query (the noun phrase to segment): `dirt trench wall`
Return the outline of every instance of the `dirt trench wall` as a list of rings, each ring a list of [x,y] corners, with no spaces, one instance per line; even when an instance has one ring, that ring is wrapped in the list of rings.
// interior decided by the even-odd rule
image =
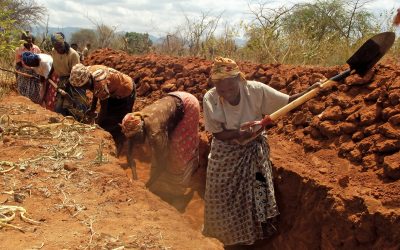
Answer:
[[[278,206],[281,212],[279,228],[281,233],[271,241],[260,242],[258,249],[398,249],[400,245],[400,220],[398,214],[388,212],[383,209],[379,211],[371,211],[371,198],[360,195],[341,196],[332,193],[332,187],[327,186],[317,180],[306,178],[300,174],[275,165],[276,173],[275,177],[276,193],[278,200]]]
[[[275,249],[332,249],[399,248],[400,236],[399,208],[400,204],[400,127],[400,71],[398,66],[393,64],[380,64],[375,67],[375,73],[369,80],[353,76],[327,90],[323,90],[317,97],[296,109],[268,129],[270,146],[281,145],[272,154],[275,166],[277,191],[281,213],[280,234],[269,243],[261,242],[260,249],[271,247]],[[201,102],[205,92],[213,86],[208,81],[212,62],[198,58],[179,58],[155,55],[131,56],[124,53],[107,49],[93,52],[85,62],[87,64],[104,64],[130,75],[136,82],[139,97],[134,108],[138,110],[169,92],[178,90],[192,92]],[[240,61],[239,66],[249,80],[257,80],[285,93],[292,94],[300,92],[323,77],[329,78],[343,71],[347,67],[301,67],[276,64],[264,65]],[[201,166],[206,168],[210,136],[204,132],[204,125],[201,119],[201,141],[200,148]],[[291,149],[285,151],[285,146]]]

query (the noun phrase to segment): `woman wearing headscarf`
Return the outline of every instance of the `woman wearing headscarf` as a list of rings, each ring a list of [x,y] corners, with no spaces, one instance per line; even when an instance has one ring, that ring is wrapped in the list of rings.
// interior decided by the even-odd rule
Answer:
[[[37,54],[30,52],[24,52],[22,55],[22,60],[24,64],[32,69],[40,78],[40,100],[44,100],[43,99],[48,89],[49,88],[47,87],[52,85],[47,85],[47,81],[50,75],[51,75],[52,69],[53,60],[51,56],[46,54]]]
[[[55,112],[65,115],[72,115],[78,118],[76,114],[72,110],[76,108],[80,113],[86,112],[88,105],[88,101],[86,95],[85,90],[74,87],[69,84],[69,79],[73,66],[80,63],[79,56],[77,52],[65,41],[65,35],[61,32],[57,32],[51,35],[51,41],[54,48],[51,52],[51,56],[53,57],[53,63],[54,71],[55,75],[53,79],[57,82],[59,88],[65,90],[69,96],[72,100],[56,92],[52,92],[53,97],[48,97],[51,101],[56,93],[55,104]]]
[[[241,130],[240,126],[244,123],[262,119],[264,115],[268,115],[279,109],[306,92],[290,96],[280,92],[262,83],[254,81],[247,81],[235,62],[228,58],[216,57],[212,68],[210,78],[215,87],[209,90],[203,98],[203,106],[205,125],[205,129],[213,134],[208,163],[205,196],[205,217],[204,234],[219,239],[227,248],[239,245],[252,245],[255,241],[271,236],[276,230],[274,222],[279,213],[276,203],[273,185],[271,163],[269,156],[269,146],[265,133],[244,145],[240,145],[236,141],[244,141],[254,135],[249,131]],[[308,91],[317,86],[309,87]]]
[[[123,131],[128,138],[128,162],[133,172],[133,177],[136,178],[135,162],[132,158],[132,150],[135,144],[140,144],[146,141],[150,146],[152,150],[152,158],[150,178],[146,185],[151,191],[172,204],[179,210],[183,209],[182,204],[182,198],[186,197],[188,189],[188,185],[192,175],[198,165],[199,152],[198,154],[199,140],[198,131],[199,121],[200,105],[196,97],[189,93],[183,92],[171,92],[166,96],[147,106],[138,112],[131,113],[127,114],[123,120],[122,125]]]
[[[22,54],[25,52],[40,53],[41,51],[38,46],[34,45],[32,41],[33,37],[28,31],[22,34],[21,40],[24,40],[24,44],[20,47],[16,49],[15,54],[16,71],[29,74],[34,77],[29,77],[21,75],[22,74],[17,74],[17,84],[18,90],[20,94],[29,98],[36,103],[41,103],[42,100],[40,94],[40,89],[39,78],[37,74],[31,69],[23,63],[22,58]]]
[[[76,64],[72,69],[70,77],[71,86],[83,89],[87,89],[93,92],[92,104],[90,108],[87,112],[89,115],[95,112],[98,100],[100,98],[100,112],[97,120],[97,124],[112,135],[116,145],[117,151],[117,155],[119,155],[121,149],[125,138],[119,125],[126,114],[132,111],[136,95],[136,87],[133,79],[129,76],[107,66],[99,65],[86,66],[82,64]]]

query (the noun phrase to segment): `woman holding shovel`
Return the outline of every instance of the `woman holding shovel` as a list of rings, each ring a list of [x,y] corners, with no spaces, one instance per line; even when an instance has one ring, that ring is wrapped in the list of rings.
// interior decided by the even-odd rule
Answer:
[[[208,91],[204,97],[203,106],[205,125],[206,130],[213,134],[213,138],[209,157],[207,173],[205,199],[205,217],[204,234],[218,239],[223,242],[225,246],[244,245],[251,245],[257,240],[266,238],[276,231],[274,220],[279,213],[276,203],[272,179],[271,164],[269,157],[269,145],[265,135],[261,135],[244,145],[237,143],[249,139],[254,133],[240,129],[241,124],[252,121],[259,120],[265,115],[271,114],[303,94],[319,85],[318,82],[301,93],[291,96],[280,92],[262,83],[254,81],[247,81],[237,65],[232,59],[217,57],[214,62],[211,72],[211,80],[215,87]]]
[[[40,81],[40,102],[41,104],[43,100],[46,93],[48,89],[51,85],[46,85],[47,81],[50,76],[52,71],[53,71],[52,64],[53,64],[53,60],[51,56],[46,54],[37,54],[30,52],[24,52],[22,55],[22,59],[23,63],[29,67],[38,75],[39,75]]]

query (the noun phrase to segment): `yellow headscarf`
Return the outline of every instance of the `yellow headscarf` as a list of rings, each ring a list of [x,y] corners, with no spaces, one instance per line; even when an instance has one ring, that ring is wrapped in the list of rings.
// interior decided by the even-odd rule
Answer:
[[[216,80],[220,80],[228,78],[233,78],[239,75],[244,80],[246,79],[245,78],[244,74],[240,71],[238,66],[235,61],[229,58],[217,57],[215,57],[213,65],[211,71],[211,79],[215,81]]]

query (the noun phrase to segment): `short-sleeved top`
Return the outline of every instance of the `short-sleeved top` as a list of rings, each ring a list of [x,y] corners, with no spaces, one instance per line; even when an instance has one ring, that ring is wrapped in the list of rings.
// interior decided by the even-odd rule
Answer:
[[[25,52],[31,52],[37,54],[41,53],[41,51],[39,47],[37,45],[33,44],[32,43],[32,48],[30,50],[26,49],[24,45],[23,45],[19,47],[15,50],[15,62],[17,63],[22,62],[22,54]],[[24,64],[23,63],[24,67],[29,67]]]
[[[40,58],[40,62],[39,66],[35,67],[32,67],[32,68],[37,74],[46,78],[48,78],[52,67],[53,61],[52,57],[50,55],[44,54],[38,54]]]
[[[287,104],[289,100],[289,96],[272,88],[260,82],[254,81],[247,81],[247,84],[240,84],[240,100],[239,104],[234,106],[228,103],[227,101],[220,98],[215,88],[210,89],[205,95],[203,99],[203,108],[205,124],[205,129],[212,133],[218,133],[224,130],[239,129],[241,124],[246,122],[258,120],[262,119],[264,115],[271,114]]]
[[[70,48],[69,49],[68,53],[60,54],[54,49],[52,50],[51,55],[53,58],[53,63],[54,71],[59,77],[68,76],[70,75],[73,66],[79,63],[80,63],[79,56],[77,52],[74,49]]]
[[[94,81],[94,90],[93,92],[95,96],[102,100],[106,99],[110,97],[119,99],[124,98],[130,96],[133,92],[135,87],[134,84],[133,79],[129,76],[116,70],[103,65],[93,65],[88,67],[89,72],[92,74]]]

